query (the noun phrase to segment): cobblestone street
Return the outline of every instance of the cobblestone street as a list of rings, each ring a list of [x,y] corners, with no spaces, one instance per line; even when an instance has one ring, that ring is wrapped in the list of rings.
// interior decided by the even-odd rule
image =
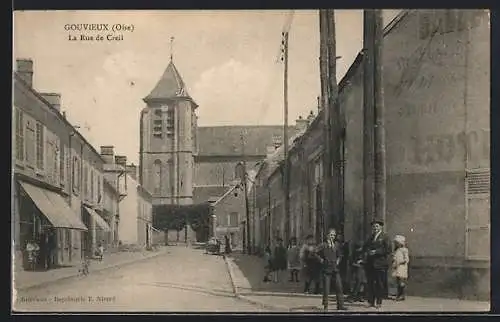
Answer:
[[[142,311],[167,311],[190,312],[197,311],[214,312],[263,311],[262,307],[234,297],[226,265],[222,257],[204,254],[203,250],[198,250],[181,246],[169,247],[169,253],[128,265],[91,274],[87,277],[79,277],[74,279],[51,283],[46,286],[18,292],[14,307],[16,311],[117,311],[121,312]]]

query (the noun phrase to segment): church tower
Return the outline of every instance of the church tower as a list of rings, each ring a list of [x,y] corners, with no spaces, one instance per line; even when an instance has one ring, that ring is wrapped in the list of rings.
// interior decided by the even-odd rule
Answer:
[[[197,105],[187,92],[185,85],[171,57],[170,62],[161,78],[151,92],[142,100],[148,105],[141,111],[140,122],[140,147],[139,182],[153,194],[153,205],[167,204],[188,205],[193,203],[194,155],[196,151],[196,136],[197,118],[196,113]]]

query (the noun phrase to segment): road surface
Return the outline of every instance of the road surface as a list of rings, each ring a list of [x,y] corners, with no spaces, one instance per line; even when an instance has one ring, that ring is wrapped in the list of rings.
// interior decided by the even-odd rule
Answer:
[[[266,309],[234,297],[228,272],[222,257],[205,254],[199,250],[178,246],[171,249],[170,253],[118,268],[91,273],[86,277],[81,277],[71,280],[57,282],[41,288],[17,292],[14,307],[15,311],[31,312],[35,311],[50,312],[80,311],[89,312],[100,312],[104,311],[119,312],[142,312],[146,311],[169,312],[262,312]]]

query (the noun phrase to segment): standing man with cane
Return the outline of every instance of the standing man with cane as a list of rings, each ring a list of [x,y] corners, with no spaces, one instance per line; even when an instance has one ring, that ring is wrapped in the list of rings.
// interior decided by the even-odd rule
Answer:
[[[389,256],[391,253],[391,244],[387,236],[382,230],[384,223],[380,220],[374,220],[372,223],[372,236],[364,243],[364,250],[367,256],[366,267],[369,306],[379,308],[381,307],[384,295],[386,276],[389,265]]]
[[[338,268],[342,254],[342,249],[340,244],[336,239],[337,234],[335,228],[330,228],[328,231],[327,240],[323,244],[319,246],[318,253],[319,260],[322,264],[323,288],[323,297],[322,302],[324,310],[327,311],[329,302],[329,296],[331,285],[334,284],[337,303],[337,310],[347,310],[344,304],[343,292],[341,279]]]

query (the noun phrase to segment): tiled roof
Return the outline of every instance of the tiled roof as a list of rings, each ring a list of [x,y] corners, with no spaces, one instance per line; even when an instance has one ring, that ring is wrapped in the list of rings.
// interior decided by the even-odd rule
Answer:
[[[264,162],[268,164],[268,175],[270,176],[278,169],[280,165],[284,160],[284,147],[282,144],[278,149],[274,150],[276,151],[262,162]],[[293,148],[297,143],[297,139],[304,135],[306,131],[302,130],[294,135],[289,139],[289,150]]]
[[[203,156],[237,156],[242,155],[242,149],[241,136],[243,133],[245,140],[244,151],[245,155],[266,156],[267,152],[267,146],[273,145],[273,138],[277,136],[282,138],[283,134],[283,126],[226,126],[204,127],[198,127],[198,155]],[[295,126],[289,126],[289,138],[295,134]]]
[[[209,199],[214,198],[218,198],[224,195],[225,192],[229,189],[230,189],[230,186],[195,186],[193,189],[193,203],[196,204],[203,203],[209,201]]]
[[[154,88],[148,96],[144,100],[146,101],[158,99],[166,99],[180,97],[190,98],[189,94],[188,94],[183,80],[173,62],[171,61],[160,79]]]

